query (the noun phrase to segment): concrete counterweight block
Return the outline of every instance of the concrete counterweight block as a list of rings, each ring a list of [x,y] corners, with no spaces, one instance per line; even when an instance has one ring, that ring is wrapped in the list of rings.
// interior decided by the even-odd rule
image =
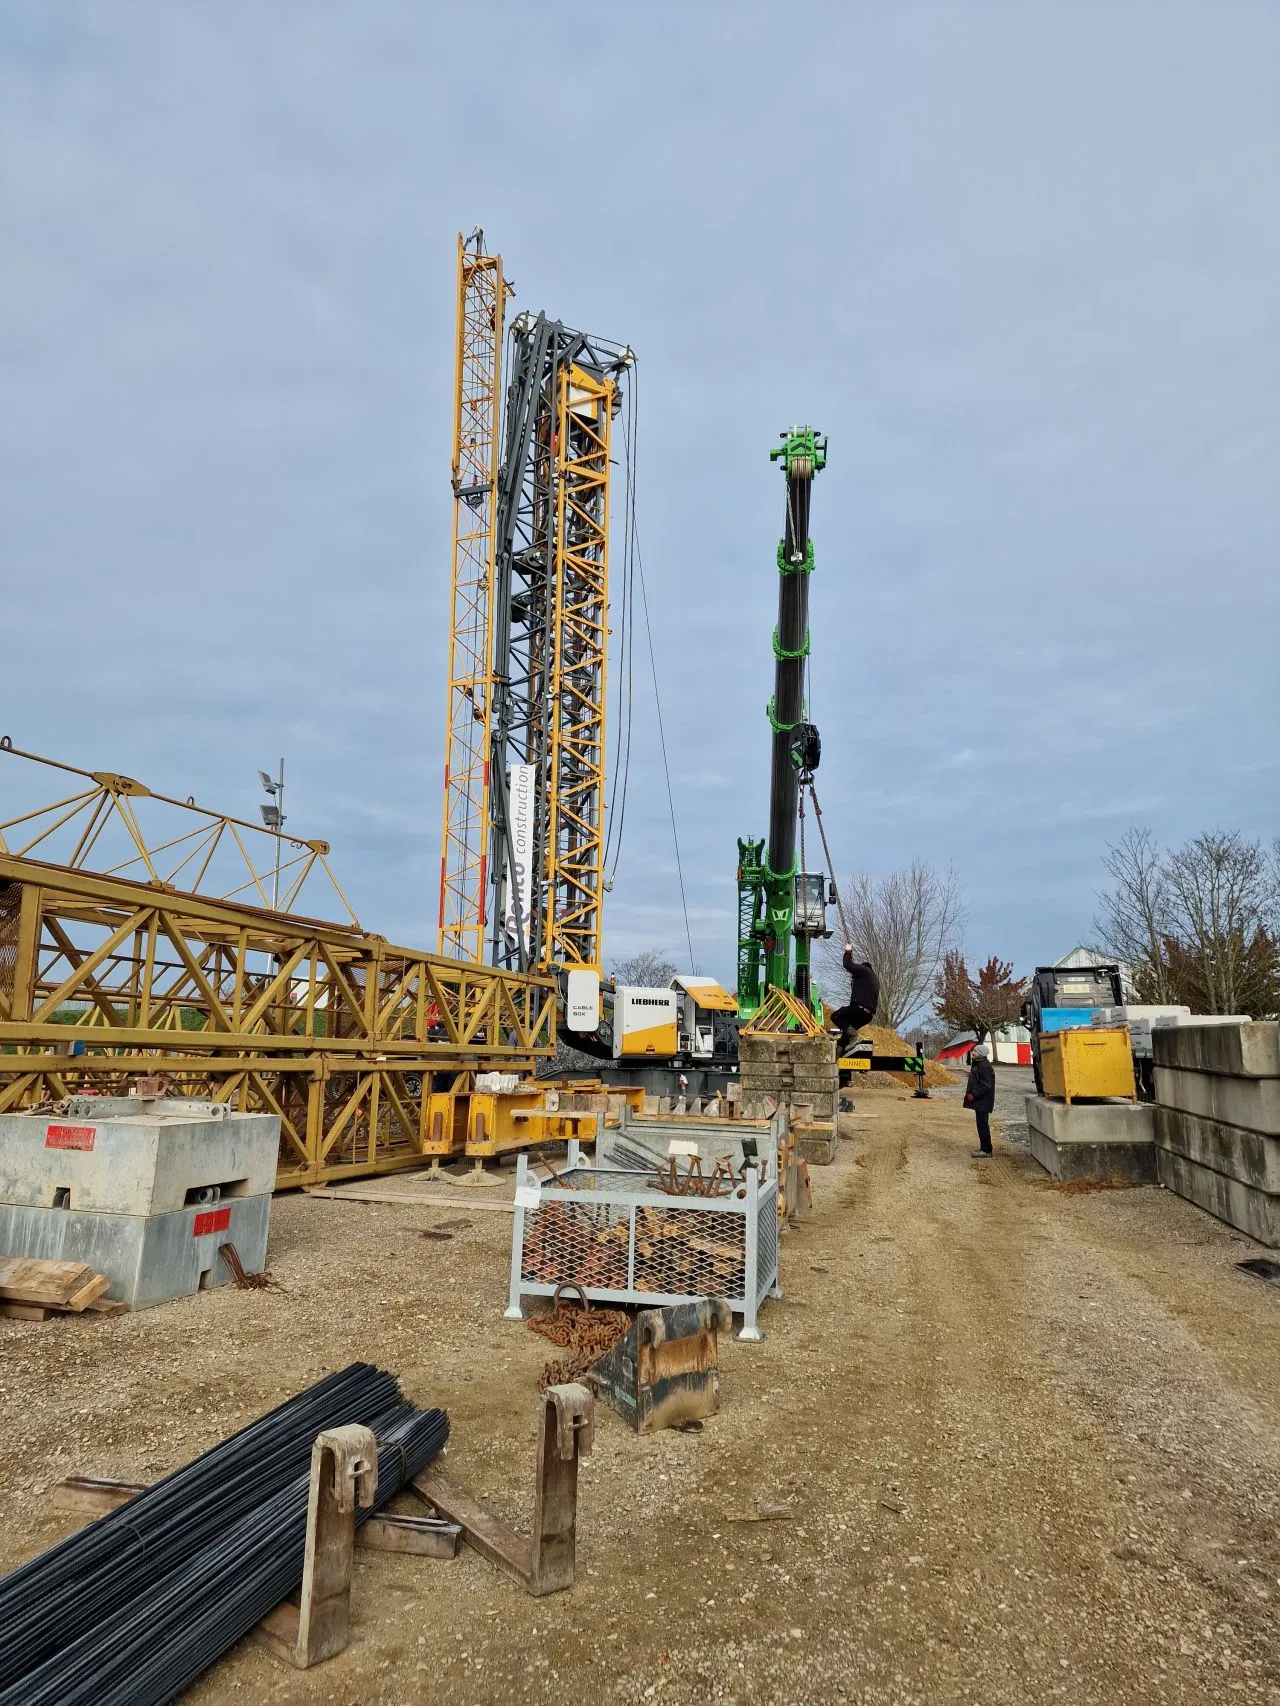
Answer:
[[[1089,1179],[1155,1184],[1157,1176],[1154,1121],[1151,1105],[1123,1102],[1067,1105],[1035,1094],[1026,1096],[1026,1112],[1030,1144],[1035,1159],[1057,1180]]]
[[[279,1121],[275,1115],[241,1114],[209,1101],[87,1097],[72,1100],[57,1115],[29,1113],[0,1116],[0,1248],[5,1254],[85,1262],[110,1279],[107,1297],[137,1309],[230,1281],[231,1270],[219,1251],[230,1243],[247,1272],[265,1267],[270,1207],[278,1157]]]
[[[838,1145],[838,1074],[835,1037],[755,1035],[742,1034],[739,1044],[741,1082],[748,1111],[764,1098],[771,1098],[785,1112],[803,1158],[815,1164],[826,1165],[834,1160]]]
[[[1155,1071],[1156,1103],[1197,1117],[1280,1138],[1280,1078],[1237,1077],[1157,1065]]]
[[[1171,1190],[1270,1248],[1280,1247],[1280,1023],[1239,1021],[1154,1031],[1152,1037],[1156,1090],[1156,1140],[1160,1182]]]
[[[1151,1035],[1153,1058],[1156,1066],[1234,1078],[1280,1078],[1280,1021],[1247,1022],[1153,1026]]]

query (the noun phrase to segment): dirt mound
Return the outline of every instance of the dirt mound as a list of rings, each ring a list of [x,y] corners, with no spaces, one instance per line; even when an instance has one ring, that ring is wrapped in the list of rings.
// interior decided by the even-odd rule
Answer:
[[[863,1027],[859,1033],[859,1040],[872,1043],[875,1053],[885,1055],[910,1055],[913,1051],[912,1047],[891,1028],[873,1025]],[[916,1074],[871,1072],[866,1074],[858,1074],[853,1087],[858,1084],[905,1087],[913,1090],[917,1088]],[[935,1061],[926,1059],[924,1076],[925,1088],[939,1088],[952,1085],[958,1082],[955,1076]]]

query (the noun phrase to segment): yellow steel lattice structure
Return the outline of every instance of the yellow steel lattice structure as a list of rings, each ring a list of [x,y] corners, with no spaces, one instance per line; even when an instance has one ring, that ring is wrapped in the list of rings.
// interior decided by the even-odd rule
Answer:
[[[282,1122],[278,1184],[286,1187],[421,1165],[431,1092],[467,1088],[478,1067],[527,1068],[555,1052],[554,990],[550,981],[399,948],[352,925],[330,924],[93,872],[0,854],[0,1113],[88,1091],[124,1091],[134,1076],[166,1073],[171,1093],[213,1097],[242,1109],[276,1113]]]
[[[452,470],[454,513],[449,666],[438,945],[439,953],[477,963],[483,958],[486,915],[492,696],[492,615],[501,361],[506,295],[501,257],[484,253],[483,234],[478,231],[469,239],[458,238],[457,327]]]
[[[800,1034],[811,1037],[818,1037],[827,1034],[822,1023],[815,1015],[810,1007],[789,991],[770,985],[765,1000],[752,1018],[740,1027],[740,1035],[777,1037]]]
[[[5,769],[6,796],[20,794],[24,785],[37,802],[0,821],[0,852],[149,883],[159,887],[265,906],[273,906],[273,890],[279,894],[278,911],[292,913],[305,906],[331,910],[336,905],[351,926],[359,923],[327,860],[330,849],[326,840],[300,839],[197,805],[192,797],[182,800],[155,792],[137,780],[114,772],[91,772],[16,748],[8,736],[0,738],[0,758],[17,761],[12,772]],[[70,792],[44,804],[43,796],[51,776],[75,778]]]
[[[556,518],[550,630],[553,646],[545,880],[548,921],[545,963],[600,970],[603,884],[610,437],[617,389],[614,379],[571,364],[558,369],[555,404]]]

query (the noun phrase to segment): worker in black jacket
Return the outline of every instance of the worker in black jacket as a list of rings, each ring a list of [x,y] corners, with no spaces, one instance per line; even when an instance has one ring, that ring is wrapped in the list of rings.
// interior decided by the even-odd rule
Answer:
[[[873,1020],[878,1005],[880,989],[878,977],[869,962],[855,961],[853,945],[846,943],[842,962],[851,979],[849,1004],[832,1012],[831,1022],[840,1032],[840,1051],[842,1055],[852,1044],[858,1031]]]
[[[996,1082],[988,1045],[979,1042],[970,1053],[970,1070],[963,1103],[975,1113],[980,1148],[972,1153],[973,1158],[989,1157],[993,1154],[990,1126],[990,1116],[994,1109]]]

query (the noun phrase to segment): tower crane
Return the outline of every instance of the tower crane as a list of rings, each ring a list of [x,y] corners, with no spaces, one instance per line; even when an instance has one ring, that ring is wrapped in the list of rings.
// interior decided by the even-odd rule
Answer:
[[[459,241],[453,456],[454,529],[439,934],[442,954],[512,968],[579,976],[579,990],[599,984],[602,928],[611,430],[633,355],[629,349],[569,328],[543,313],[518,315],[510,327],[505,399],[501,406],[506,305],[514,290],[479,229]],[[593,1027],[599,1004],[586,999],[579,1020]]]

